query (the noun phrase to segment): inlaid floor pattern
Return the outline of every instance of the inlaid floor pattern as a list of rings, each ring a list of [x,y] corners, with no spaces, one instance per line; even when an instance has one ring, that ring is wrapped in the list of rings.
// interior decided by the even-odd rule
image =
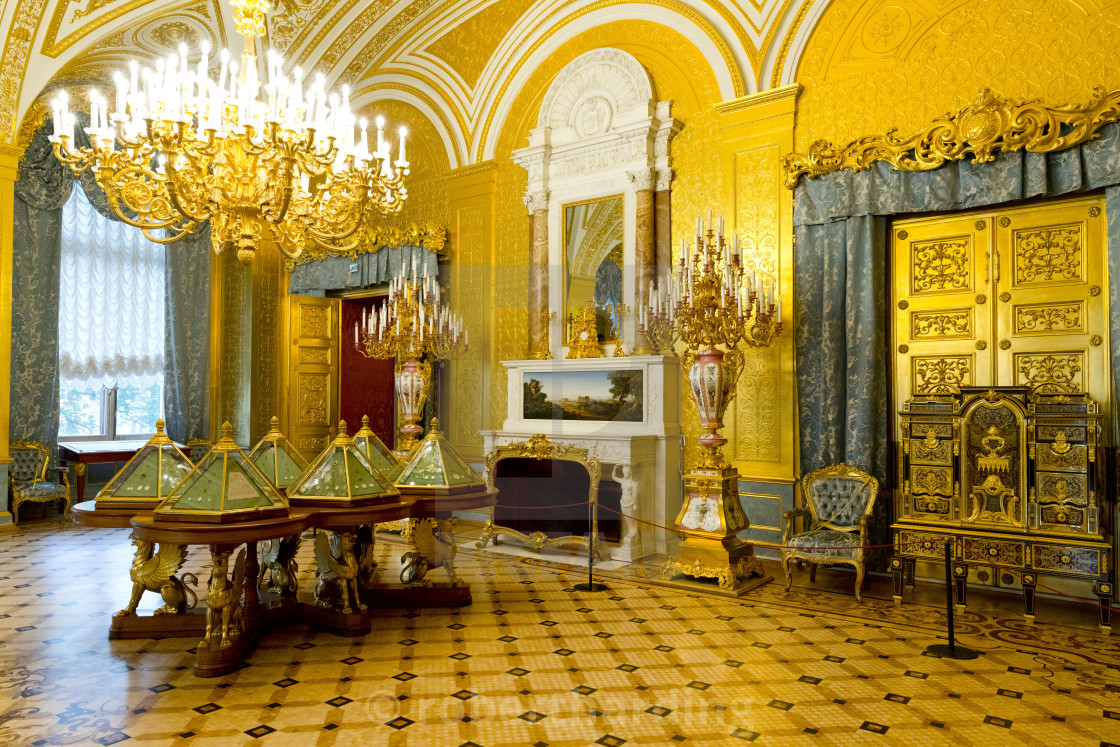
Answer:
[[[1083,627],[1027,626],[1014,615],[969,611],[960,618],[965,643],[983,652],[978,660],[958,662],[923,655],[945,622],[939,609],[910,603],[898,610],[882,594],[857,606],[846,581],[830,590],[825,572],[813,588],[802,573],[792,593],[778,579],[738,601],[613,577],[607,593],[579,593],[571,586],[584,578],[580,567],[489,552],[460,550],[456,568],[473,589],[474,603],[467,608],[377,611],[372,634],[351,640],[294,626],[267,636],[242,670],[221,678],[199,679],[191,672],[193,639],[108,641],[109,617],[127,601],[131,547],[125,530],[87,530],[57,519],[29,523],[14,534],[0,535],[0,744],[45,745],[139,742],[162,744],[377,745],[517,747],[530,746],[851,743],[926,745],[1094,745],[1120,742],[1120,644],[1092,630],[1091,610]],[[403,546],[396,536],[378,535],[381,568],[398,568]],[[300,558],[301,589],[313,588],[312,543],[305,539]],[[194,547],[187,567],[205,586],[207,554]],[[158,597],[147,593],[140,611],[157,607]]]

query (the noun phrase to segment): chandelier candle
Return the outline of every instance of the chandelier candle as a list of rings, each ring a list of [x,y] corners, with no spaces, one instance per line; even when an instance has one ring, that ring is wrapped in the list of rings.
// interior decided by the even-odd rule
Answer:
[[[89,148],[73,148],[72,137],[76,124],[65,92],[53,103],[54,154],[78,175],[90,169],[115,215],[159,244],[179,241],[209,220],[215,253],[235,247],[239,261],[250,264],[261,241],[273,241],[286,256],[295,259],[311,242],[338,252],[349,252],[361,242],[360,228],[370,212],[393,213],[399,211],[408,194],[402,180],[410,171],[405,155],[405,128],[400,128],[398,158],[394,161],[378,117],[377,150],[369,152],[366,119],[357,120],[350,109],[349,89],[327,95],[322,74],[306,86],[298,66],[290,79],[284,73],[284,59],[274,51],[266,57],[267,82],[259,80],[255,40],[264,35],[265,0],[233,0],[236,29],[245,37],[240,66],[223,49],[216,81],[210,77],[209,45],[204,39],[196,66],[188,62],[186,45],[151,70],[131,63],[127,74],[115,74],[115,112],[97,89],[90,92]]]
[[[461,318],[442,303],[439,285],[426,271],[419,277],[415,257],[409,274],[403,259],[399,274],[390,281],[388,296],[383,303],[367,315],[364,309],[361,321],[354,325],[354,347],[368,358],[400,358],[395,378],[398,403],[404,424],[399,431],[405,436],[397,452],[406,454],[416,445],[416,437],[423,431],[419,424],[431,377],[430,363],[420,360],[426,356],[435,360],[456,358],[468,348],[469,332],[464,330]]]
[[[718,432],[744,363],[740,343],[756,347],[768,347],[782,330],[780,293],[776,295],[773,278],[760,279],[756,268],[746,268],[738,235],[730,243],[725,240],[723,217],[715,225],[709,212],[706,231],[703,219],[697,218],[695,247],[682,240],[679,263],[673,273],[655,282],[646,307],[640,311],[640,327],[662,354],[671,354],[676,341],[684,343],[689,383],[704,432],[698,439],[701,455],[685,472],[685,496],[675,525],[689,534],[662,570],[664,578],[679,574],[714,577],[726,588],[740,589],[740,579],[762,573],[761,563],[753,556],[753,546],[736,536],[750,526],[738,498],[738,473],[728,463],[721,450],[727,439]]]

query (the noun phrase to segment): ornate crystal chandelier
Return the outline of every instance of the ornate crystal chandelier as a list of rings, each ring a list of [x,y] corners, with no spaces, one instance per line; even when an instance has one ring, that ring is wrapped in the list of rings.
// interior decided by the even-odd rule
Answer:
[[[370,151],[366,120],[357,121],[350,109],[348,89],[326,95],[322,74],[305,91],[299,67],[289,80],[279,53],[268,53],[266,83],[259,80],[255,40],[263,35],[267,0],[233,0],[237,29],[245,38],[240,68],[224,49],[216,81],[209,74],[209,46],[204,40],[198,64],[188,64],[186,45],[154,69],[141,69],[133,60],[128,76],[117,72],[114,112],[98,91],[90,91],[90,147],[74,148],[70,134],[76,125],[65,92],[54,101],[54,153],[78,174],[90,169],[108,199],[109,206],[122,221],[142,229],[150,240],[166,244],[182,239],[209,219],[215,253],[234,246],[239,260],[248,265],[262,241],[273,241],[286,256],[294,258],[312,242],[341,253],[357,247],[366,211],[398,212],[408,194],[402,183],[410,168],[405,156],[405,129],[401,127],[397,161],[393,161],[379,116],[375,151]]]
[[[459,356],[468,346],[469,332],[464,330],[461,318],[442,303],[439,285],[426,271],[420,275],[414,258],[410,276],[403,259],[399,275],[390,282],[389,293],[384,303],[368,315],[364,309],[361,321],[354,324],[354,347],[366,357],[384,359],[400,357],[395,377],[396,391],[403,424],[400,430],[404,438],[398,451],[410,451],[422,429],[419,425],[431,376],[430,363],[421,359],[451,359]]]

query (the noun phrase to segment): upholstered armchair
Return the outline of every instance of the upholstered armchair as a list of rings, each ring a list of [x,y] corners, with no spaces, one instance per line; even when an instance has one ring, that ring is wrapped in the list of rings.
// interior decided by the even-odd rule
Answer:
[[[42,444],[21,440],[10,444],[9,484],[11,495],[11,509],[13,520],[18,523],[18,507],[25,502],[45,503],[56,500],[62,501],[64,514],[69,512],[71,497],[67,468],[57,467],[57,481],[51,482],[46,478],[51,459],[49,449]]]
[[[878,493],[878,481],[871,475],[844,463],[812,472],[802,477],[802,495],[807,508],[798,508],[786,513],[786,526],[783,538],[782,563],[787,578],[786,591],[792,585],[791,562],[795,560],[810,562],[810,580],[815,581],[816,565],[848,564],[856,567],[856,600],[862,602],[862,587],[865,574],[864,548],[867,544],[867,529],[872,509]],[[808,529],[796,534],[796,522],[799,517],[809,517]]]

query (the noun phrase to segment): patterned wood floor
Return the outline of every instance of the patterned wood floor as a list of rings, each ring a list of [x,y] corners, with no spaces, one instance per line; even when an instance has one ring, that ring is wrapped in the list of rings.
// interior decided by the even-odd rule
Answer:
[[[892,606],[886,586],[874,587],[862,606],[854,603],[848,575],[822,572],[813,588],[802,573],[792,593],[771,582],[738,601],[707,593],[702,585],[672,589],[635,578],[611,578],[609,592],[584,595],[571,589],[584,570],[534,558],[461,550],[456,567],[473,588],[474,605],[456,610],[397,610],[377,613],[372,634],[354,640],[294,627],[268,636],[244,668],[230,676],[203,680],[192,675],[192,639],[108,641],[108,618],[127,601],[131,548],[124,530],[87,530],[59,520],[44,520],[0,536],[0,744],[48,745],[141,742],[161,744],[478,745],[486,747],[777,743],[980,745],[1001,744],[1094,745],[1120,742],[1120,640],[1098,635],[1092,610],[1085,611],[1082,626],[1026,625],[1014,614],[981,608],[962,615],[964,642],[982,652],[978,660],[958,662],[923,655],[944,624],[943,613],[933,605]],[[382,568],[398,567],[403,545],[393,536],[379,544]],[[302,589],[314,586],[310,542],[304,542],[300,560]],[[196,551],[188,567],[205,583],[204,555]],[[146,595],[141,610],[157,607],[155,595]]]

